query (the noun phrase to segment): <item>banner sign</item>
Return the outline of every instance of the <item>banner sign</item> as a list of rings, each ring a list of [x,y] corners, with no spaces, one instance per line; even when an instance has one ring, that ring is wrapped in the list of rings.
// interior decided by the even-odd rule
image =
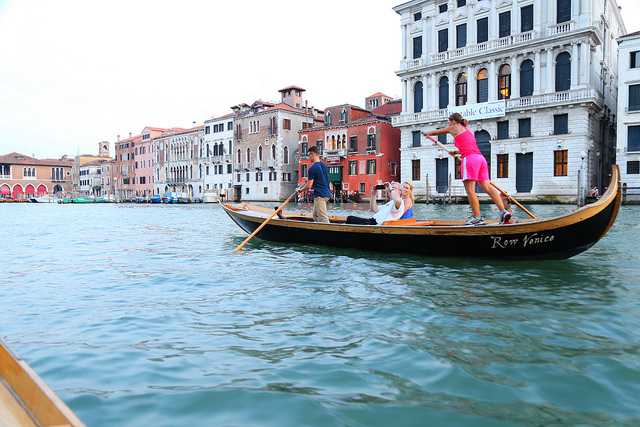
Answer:
[[[452,107],[448,108],[448,115],[455,113],[460,113],[466,120],[479,120],[491,118],[502,117],[506,115],[506,100],[501,100],[499,101]]]

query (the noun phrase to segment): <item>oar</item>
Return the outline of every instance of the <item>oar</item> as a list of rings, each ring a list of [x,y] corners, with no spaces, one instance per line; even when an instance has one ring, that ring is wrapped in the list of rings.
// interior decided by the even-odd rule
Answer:
[[[534,219],[539,219],[535,215],[526,208],[512,196],[506,191],[494,183],[495,182],[490,181],[491,185],[517,206],[531,218]],[[456,154],[450,151],[447,147],[431,136],[424,135],[439,147],[445,150],[450,156],[456,157]]]
[[[282,204],[282,205],[273,212],[256,230],[252,233],[240,244],[234,249],[234,252],[238,252],[242,250],[242,248],[266,226],[278,213],[282,211],[292,198],[294,196],[297,194],[298,190],[297,190],[289,196]]]

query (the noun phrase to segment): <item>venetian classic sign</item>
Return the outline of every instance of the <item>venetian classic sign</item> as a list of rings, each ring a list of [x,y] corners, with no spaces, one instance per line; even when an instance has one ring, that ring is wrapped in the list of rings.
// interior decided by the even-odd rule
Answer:
[[[474,104],[461,106],[457,106],[448,108],[448,114],[459,113],[467,120],[479,120],[491,118],[502,117],[506,116],[506,101],[503,100],[491,102]]]

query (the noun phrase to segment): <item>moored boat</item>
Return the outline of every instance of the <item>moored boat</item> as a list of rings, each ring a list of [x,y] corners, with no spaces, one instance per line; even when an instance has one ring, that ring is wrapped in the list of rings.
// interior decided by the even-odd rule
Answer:
[[[83,423],[25,362],[17,357],[0,340],[0,426],[22,427],[26,426],[55,427],[84,427]]]
[[[383,252],[408,253],[430,256],[524,259],[566,259],[588,250],[605,235],[615,222],[622,201],[618,167],[614,166],[609,187],[600,199],[568,214],[546,219],[524,220],[510,224],[490,224],[482,226],[466,226],[463,221],[447,220],[411,220],[395,221],[376,226],[345,224],[345,217],[332,217],[329,224],[315,223],[309,215],[287,212],[280,218],[273,218],[256,237],[270,241],[312,244]],[[273,213],[273,209],[247,204],[224,204],[223,208],[233,221],[248,233],[253,232]]]

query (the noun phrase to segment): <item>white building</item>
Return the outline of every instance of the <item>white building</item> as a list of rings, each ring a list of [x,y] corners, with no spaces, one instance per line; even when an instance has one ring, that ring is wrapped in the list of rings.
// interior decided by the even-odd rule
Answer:
[[[232,161],[234,130],[234,114],[232,113],[224,116],[212,118],[205,121],[203,141],[200,150],[199,173],[202,178],[203,188],[204,192],[215,196],[219,196],[223,193],[225,197],[230,197],[233,180],[233,168]]]
[[[489,162],[492,179],[510,192],[531,199],[555,196],[565,199],[575,199],[581,175],[580,189],[602,184],[613,157],[613,117],[611,111],[615,111],[617,60],[615,39],[626,31],[615,0],[414,0],[393,8],[401,16],[402,36],[402,58],[399,72],[403,93],[403,114],[393,119],[393,124],[401,129],[401,179],[415,182],[417,194],[425,194],[427,181],[430,194],[447,193],[451,181],[453,194],[465,194],[453,159],[422,137],[420,132],[445,126],[449,114],[457,110],[470,120],[481,150]]]
[[[203,193],[203,187],[201,178],[199,174],[199,153],[202,140],[203,126],[199,126],[189,129],[173,129],[153,140],[152,148],[154,169],[154,193],[159,196],[167,192],[176,192],[189,199],[201,198]]]
[[[619,38],[618,65],[619,74],[618,87],[618,103],[617,150],[616,154],[617,162],[620,168],[622,184],[634,189],[629,191],[629,195],[638,195],[640,187],[640,32],[636,32]]]
[[[83,196],[94,196],[98,197],[104,195],[103,188],[102,165],[109,162],[109,160],[94,160],[79,166],[79,194]]]

